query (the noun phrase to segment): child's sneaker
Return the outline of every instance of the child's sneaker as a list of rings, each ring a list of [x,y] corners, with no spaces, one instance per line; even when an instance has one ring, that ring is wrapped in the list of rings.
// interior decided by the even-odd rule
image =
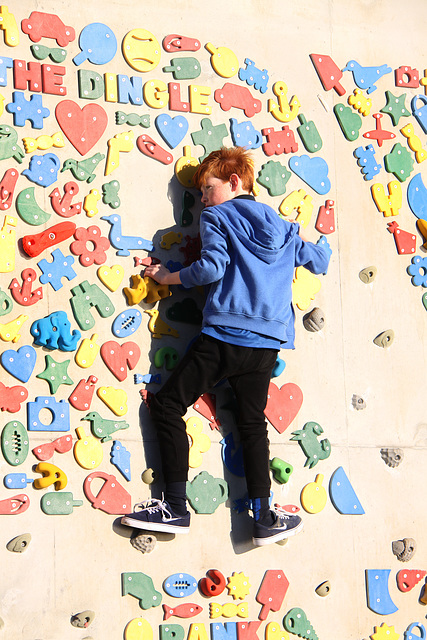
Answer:
[[[275,516],[275,520],[273,524],[269,526],[266,526],[256,521],[254,523],[253,540],[254,546],[262,546],[274,543],[298,533],[303,527],[303,521],[298,515],[292,515],[281,509],[278,509],[273,512]]]
[[[121,520],[122,524],[136,528],[141,529],[179,534],[188,534],[190,522],[190,511],[183,516],[178,516],[173,514],[168,502],[157,499],[151,499],[135,505],[136,512],[123,516]]]

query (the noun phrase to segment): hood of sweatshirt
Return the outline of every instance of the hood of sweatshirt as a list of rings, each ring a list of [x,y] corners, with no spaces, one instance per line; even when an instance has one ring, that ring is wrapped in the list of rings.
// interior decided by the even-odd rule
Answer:
[[[210,207],[209,210],[217,214],[220,212],[221,222],[226,226],[230,236],[235,235],[245,248],[266,263],[272,263],[280,259],[287,246],[298,233],[299,225],[290,223],[281,218],[272,208],[259,202],[257,207],[253,206],[253,199],[235,198],[222,204],[220,210],[215,207]]]

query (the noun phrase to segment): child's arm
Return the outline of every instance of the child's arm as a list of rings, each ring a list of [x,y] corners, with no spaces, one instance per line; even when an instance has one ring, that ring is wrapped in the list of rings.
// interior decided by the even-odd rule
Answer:
[[[148,266],[145,270],[144,275],[147,275],[160,284],[172,285],[177,284],[181,284],[181,281],[179,271],[174,272],[170,272],[164,265],[160,264],[155,264]]]

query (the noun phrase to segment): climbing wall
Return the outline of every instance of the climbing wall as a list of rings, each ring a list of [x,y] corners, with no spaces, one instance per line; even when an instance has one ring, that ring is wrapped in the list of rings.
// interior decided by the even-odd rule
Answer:
[[[0,7],[0,273],[1,535],[0,637],[14,640],[196,640],[286,640],[298,637],[323,640],[388,640],[425,638],[427,553],[424,479],[427,439],[425,412],[427,240],[427,79],[424,41],[427,7],[423,0],[348,0],[172,2],[21,0]],[[258,200],[270,204],[282,217],[299,220],[305,235],[332,254],[328,273],[314,277],[302,268],[295,272],[296,350],[280,352],[266,407],[271,446],[272,502],[303,517],[305,529],[285,543],[254,548],[232,396],[225,383],[203,396],[185,415],[192,455],[188,493],[192,518],[189,536],[134,535],[119,519],[139,501],[161,495],[162,479],[156,435],[149,417],[149,401],[199,331],[203,291],[160,287],[144,277],[144,266],[158,259],[175,271],[197,258],[200,197],[191,178],[201,159],[221,146],[241,145],[253,150]]]

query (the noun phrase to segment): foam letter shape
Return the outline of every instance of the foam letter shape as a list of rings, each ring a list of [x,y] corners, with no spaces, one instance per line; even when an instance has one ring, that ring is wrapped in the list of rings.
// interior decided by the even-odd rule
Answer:
[[[366,575],[367,606],[374,612],[383,615],[391,614],[397,611],[398,609],[391,599],[388,587],[388,582],[390,570],[371,570],[367,569]]]
[[[365,512],[343,468],[339,466],[330,478],[329,491],[331,500],[338,512],[344,514],[353,514],[355,515],[364,514]]]

